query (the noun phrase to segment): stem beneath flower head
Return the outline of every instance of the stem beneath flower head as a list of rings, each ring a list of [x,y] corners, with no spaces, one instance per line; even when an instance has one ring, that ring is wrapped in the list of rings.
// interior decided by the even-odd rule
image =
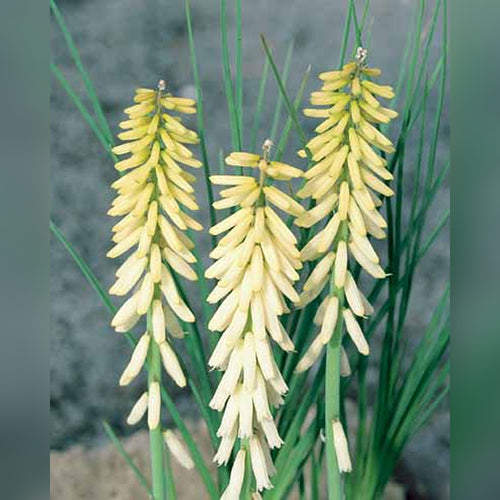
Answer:
[[[325,423],[326,443],[327,461],[328,495],[328,500],[341,500],[342,496],[342,492],[341,477],[336,455],[333,438],[333,430],[332,423],[334,419],[340,419],[340,355],[342,332],[342,316],[341,312],[344,300],[343,290],[337,289],[337,296],[339,299],[339,312],[334,334],[327,345],[326,352],[325,393]]]
[[[332,424],[334,419],[340,419],[340,353],[342,341],[342,313],[344,301],[344,292],[343,288],[338,288],[334,286],[335,274],[336,273],[332,272],[330,285],[330,293],[339,299],[337,320],[334,333],[326,348],[325,398],[325,426],[327,461],[328,493],[328,500],[341,500],[342,496],[342,482],[335,449],[333,437],[333,429]],[[346,241],[348,236],[348,228],[347,224],[344,220],[339,228],[334,247],[338,246],[339,241]]]
[[[154,429],[150,429],[150,449],[151,463],[152,487],[154,500],[165,500],[166,497],[165,492],[166,487],[164,463],[164,448],[161,423]],[[150,306],[147,317],[147,328],[151,337],[149,357],[148,388],[155,382],[161,383],[161,359],[159,349],[153,338],[151,321],[152,309]]]
[[[260,193],[259,198],[257,201],[256,206],[260,207],[265,206],[265,196],[263,190],[265,185],[267,176],[266,171],[268,164],[270,151],[273,145],[273,143],[270,139],[266,139],[263,144],[262,148],[263,154],[264,167],[261,167],[261,163],[259,163],[259,185]]]

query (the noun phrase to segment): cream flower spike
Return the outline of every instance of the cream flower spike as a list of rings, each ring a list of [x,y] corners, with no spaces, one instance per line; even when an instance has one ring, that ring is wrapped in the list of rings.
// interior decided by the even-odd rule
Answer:
[[[120,123],[121,132],[117,137],[124,142],[112,149],[116,155],[130,154],[128,158],[117,162],[114,167],[123,175],[111,185],[118,193],[108,214],[122,219],[112,228],[114,246],[106,255],[112,259],[131,252],[116,272],[117,279],[110,290],[111,294],[122,296],[130,295],[115,315],[111,323],[117,332],[125,332],[133,328],[142,316],[148,314],[148,330],[139,340],[131,359],[120,380],[121,385],[128,385],[139,373],[153,345],[157,346],[167,372],[180,387],[185,386],[186,380],[178,360],[166,337],[166,331],[173,337],[183,337],[183,331],[178,319],[188,322],[195,321],[194,315],[181,298],[175,283],[174,272],[191,281],[197,278],[190,265],[196,260],[191,251],[195,245],[184,232],[188,229],[201,230],[202,226],[186,213],[185,209],[198,210],[193,185],[195,177],[184,169],[185,165],[196,168],[202,165],[185,145],[199,143],[198,135],[184,126],[181,119],[170,112],[195,113],[195,102],[191,99],[173,97],[165,91],[165,82],[161,80],[157,90],[137,88],[134,99],[136,104],[124,110],[129,119]],[[155,409],[149,425],[157,423],[159,392],[156,386],[149,393],[149,411]],[[134,424],[145,407],[144,397],[129,420]]]
[[[211,402],[211,407],[224,413],[218,433],[221,443],[214,460],[220,465],[228,462],[237,438],[241,439],[240,450],[246,449],[250,456],[253,472],[258,490],[272,488],[270,477],[274,472],[269,449],[280,447],[282,443],[271,413],[270,406],[276,407],[283,403],[283,396],[288,389],[273,358],[269,337],[285,351],[291,351],[295,348],[278,318],[289,310],[285,299],[298,304],[299,296],[292,285],[300,278],[297,272],[302,266],[296,238],[274,209],[277,208],[296,217],[305,212],[301,205],[273,185],[269,185],[268,180],[288,180],[302,176],[302,171],[284,163],[268,160],[272,142],[268,140],[264,143],[262,156],[245,152],[233,152],[226,159],[226,164],[250,169],[249,175],[215,175],[210,178],[213,183],[224,187],[220,193],[222,199],[213,203],[216,209],[235,208],[231,215],[211,228],[210,233],[214,235],[226,234],[210,254],[216,262],[206,270],[205,277],[218,279],[218,283],[207,298],[210,303],[221,302],[208,325],[210,330],[223,333],[209,361],[211,367],[225,371]],[[222,498],[238,498],[237,487],[242,472],[234,468],[228,488]]]
[[[305,145],[312,155],[314,166],[304,173],[306,183],[297,195],[302,198],[312,197],[316,202],[314,207],[296,219],[294,224],[308,228],[325,219],[325,226],[301,249],[301,258],[306,261],[320,260],[304,284],[300,305],[304,306],[319,296],[328,285],[328,290],[313,321],[319,329],[319,334],[297,366],[297,371],[304,371],[313,365],[332,336],[338,319],[344,322],[347,332],[362,355],[370,353],[368,345],[355,316],[364,317],[372,313],[373,309],[358,287],[348,268],[350,254],[367,273],[380,280],[386,276],[378,257],[369,240],[369,236],[379,239],[385,238],[386,222],[377,209],[382,205],[381,197],[393,196],[393,191],[384,183],[393,179],[386,162],[375,150],[392,153],[394,148],[390,140],[379,131],[375,125],[388,122],[397,116],[396,112],[382,106],[377,97],[394,98],[393,88],[374,83],[368,78],[381,76],[380,69],[366,67],[367,51],[360,47],[357,52],[356,60],[345,65],[341,70],[322,73],[318,76],[324,83],[320,91],[311,93],[310,104],[324,107],[303,110],[306,116],[325,119],[315,130],[318,134]],[[349,372],[344,359],[344,374]],[[305,156],[303,149],[298,155]]]

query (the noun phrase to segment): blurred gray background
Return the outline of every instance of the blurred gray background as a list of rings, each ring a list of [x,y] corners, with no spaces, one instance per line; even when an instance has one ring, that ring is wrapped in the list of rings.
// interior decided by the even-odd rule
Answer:
[[[107,419],[122,433],[131,433],[124,425],[124,416],[142,389],[142,381],[126,389],[117,387],[117,380],[130,355],[127,343],[110,329],[107,311],[59,242],[53,238],[51,253],[51,323],[52,327],[51,374],[52,447],[62,450],[76,443],[95,444],[104,439],[100,420]],[[113,133],[137,86],[153,86],[163,77],[174,94],[194,97],[183,4],[180,0],[105,0],[68,0],[58,2],[101,100]],[[109,185],[116,177],[116,172],[102,148],[58,82],[53,80],[51,97],[51,119],[52,217],[86,260],[107,289],[111,284],[116,264],[105,257],[110,245],[111,218],[106,215],[112,196]],[[282,65],[288,44],[293,40],[295,45],[288,86],[294,96],[306,67],[311,63],[312,69],[306,94],[318,86],[317,73],[337,65],[347,1],[331,0],[243,0],[244,107],[245,135],[248,144],[264,56],[258,34],[264,33],[273,47],[277,61]],[[220,57],[218,1],[192,0],[192,11],[196,45],[204,94],[208,145],[212,169],[216,171],[218,150],[229,151],[230,137]],[[383,69],[383,82],[396,82],[415,3],[410,0],[378,0],[371,5],[368,21],[370,32],[370,63]],[[441,407],[429,426],[414,440],[405,453],[405,464],[426,488],[430,498],[449,498],[449,417],[446,405]],[[406,330],[411,346],[417,342],[447,281],[449,264],[448,234],[445,229],[421,266],[416,283]],[[51,35],[52,58],[90,109],[84,89],[54,20]],[[278,91],[270,72],[258,140],[260,144],[269,133]],[[448,157],[449,127],[446,103],[437,161],[438,169]],[[448,206],[448,186],[441,190],[430,215],[431,225]],[[415,164],[415,144],[410,142],[406,167],[409,191]],[[200,179],[197,194],[203,208],[198,217],[208,227],[204,185]],[[293,131],[285,159],[304,167],[295,154],[297,143]],[[187,415],[192,415],[190,398],[173,390],[179,405]],[[205,235],[198,239],[200,253],[208,264],[209,241]],[[233,2],[228,1],[229,40],[234,41]],[[441,46],[441,31],[438,26],[431,56],[434,62]],[[435,109],[437,93],[435,89],[430,94],[429,117]],[[311,135],[314,120],[303,120],[304,126]],[[428,2],[428,14],[435,2]],[[282,125],[287,119],[283,109]],[[373,360],[376,366],[377,348]]]

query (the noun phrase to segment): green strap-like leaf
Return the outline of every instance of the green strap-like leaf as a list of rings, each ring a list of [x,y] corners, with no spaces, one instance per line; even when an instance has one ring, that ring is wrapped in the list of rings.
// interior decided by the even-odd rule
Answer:
[[[153,500],[153,494],[149,485],[145,477],[141,472],[133,460],[124,448],[121,442],[112,428],[107,421],[102,421],[103,427],[108,437],[119,453],[124,459],[133,472],[140,483],[148,495],[149,498]]]
[[[281,116],[281,112],[283,103],[283,94],[280,92],[277,100],[273,117],[272,125],[270,134],[270,138],[274,143],[276,136],[277,130]],[[287,51],[283,68],[283,72],[282,79],[283,85],[286,85],[288,80],[289,72],[293,54],[294,46],[294,41],[292,40],[289,45]]]
[[[61,12],[56,4],[55,0],[50,0],[50,8],[60,28],[67,45],[69,51],[77,69],[83,81],[99,123],[100,128],[105,136],[108,143],[113,144],[113,137],[106,119],[101,105],[92,82],[82,62],[72,36],[67,27]]]
[[[261,40],[267,57],[277,82],[282,97],[289,114],[292,120],[295,129],[301,140],[301,144],[305,147],[307,140],[305,134],[299,121],[297,113],[288,95],[284,84],[282,80],[264,35],[261,35]],[[310,160],[312,159],[311,154],[306,147],[306,152]]]
[[[267,58],[265,58],[262,72],[259,86],[259,90],[255,109],[252,129],[251,138],[251,146],[250,151],[255,151],[257,143],[257,135],[260,125],[260,120],[261,116],[264,97],[266,85],[268,77],[269,66],[269,62]]]
[[[244,129],[243,128],[243,69],[242,46],[242,13],[241,0],[236,0],[236,46],[235,83],[236,105],[236,113],[241,140],[241,147],[243,148]]]
[[[234,95],[230,66],[228,40],[227,23],[226,0],[220,0],[220,23],[221,43],[222,53],[223,75],[227,103],[229,114],[232,142],[232,146],[233,150],[240,151],[242,150],[242,141],[237,112],[237,106]]]
[[[84,119],[90,127],[103,147],[115,162],[115,157],[111,151],[110,143],[106,138],[94,119],[90,114],[67,81],[63,74],[55,64],[50,63],[51,72],[55,77],[64,89],[82,115]]]

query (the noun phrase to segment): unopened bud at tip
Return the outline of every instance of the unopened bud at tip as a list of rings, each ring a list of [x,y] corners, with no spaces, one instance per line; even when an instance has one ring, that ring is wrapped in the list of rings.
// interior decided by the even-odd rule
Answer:
[[[269,152],[270,150],[273,146],[273,141],[269,139],[266,139],[263,144],[262,148],[265,152]]]
[[[359,64],[361,64],[365,62],[368,52],[368,50],[362,47],[358,47],[356,53],[356,58]]]

